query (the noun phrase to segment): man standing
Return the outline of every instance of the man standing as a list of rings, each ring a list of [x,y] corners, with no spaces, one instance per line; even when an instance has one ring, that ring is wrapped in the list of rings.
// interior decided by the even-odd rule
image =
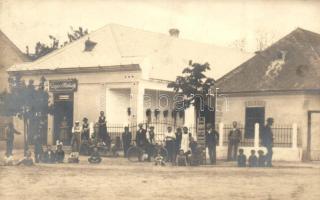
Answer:
[[[166,131],[164,135],[165,139],[165,146],[168,151],[168,161],[172,163],[176,162],[175,161],[175,153],[176,155],[175,144],[176,136],[172,130],[172,127],[168,126],[170,127],[167,127],[167,133]]]
[[[71,140],[72,152],[79,152],[80,149],[82,128],[79,121],[77,121],[76,120],[75,125],[72,129],[72,138]]]
[[[13,152],[12,154],[13,148],[14,138],[14,134],[16,134],[20,135],[21,133],[15,129],[12,122],[10,122],[7,127],[6,130],[7,137],[6,154],[7,157],[12,156]]]
[[[129,132],[129,127],[126,126],[124,129],[124,131],[122,135],[122,140],[124,153],[124,157],[127,157],[127,152],[130,146],[132,138],[132,134],[133,133]]]
[[[136,133],[136,145],[141,148],[144,149],[147,142],[146,134],[146,130],[144,128],[143,130],[143,125],[141,122],[138,126],[139,128],[137,132]]]
[[[208,148],[210,160],[210,164],[216,164],[216,146],[219,140],[219,133],[213,129],[212,125],[211,124],[207,124],[206,135],[206,147]]]
[[[229,161],[233,160],[233,161],[237,160],[237,156],[238,148],[241,138],[241,132],[237,127],[237,122],[234,121],[233,123],[233,127],[228,136],[229,143],[228,144],[228,153],[227,160]]]
[[[101,111],[100,114],[98,121],[99,127],[99,133],[98,135],[101,140],[106,144],[109,149],[110,149],[111,144],[111,140],[110,137],[107,132],[106,119],[105,114],[104,116],[104,111]]]
[[[274,122],[274,119],[272,118],[268,118],[267,120],[267,124],[265,126],[263,130],[262,141],[263,146],[265,146],[267,150],[267,153],[265,157],[266,159],[266,166],[268,167],[272,167],[272,163],[273,149],[272,151],[273,145],[273,135],[272,130],[271,128]]]
[[[182,130],[179,126],[179,129],[178,127],[175,134],[176,138],[175,145],[176,147],[175,149],[177,156],[180,151],[182,136]]]

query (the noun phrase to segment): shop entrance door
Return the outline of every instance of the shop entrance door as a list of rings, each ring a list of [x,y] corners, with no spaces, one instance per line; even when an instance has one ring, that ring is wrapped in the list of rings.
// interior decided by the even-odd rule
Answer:
[[[53,118],[54,124],[54,135],[53,140],[54,138],[54,143],[58,140],[64,139],[63,140],[64,145],[70,145],[71,137],[71,131],[73,123],[73,93],[60,93],[58,94],[54,94],[54,120]]]

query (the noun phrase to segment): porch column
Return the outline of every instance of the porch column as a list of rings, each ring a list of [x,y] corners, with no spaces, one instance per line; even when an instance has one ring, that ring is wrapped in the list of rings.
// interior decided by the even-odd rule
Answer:
[[[255,124],[254,137],[254,147],[257,148],[259,147],[259,124],[257,123]]]
[[[221,146],[223,146],[224,134],[224,125],[221,121],[219,124],[219,146],[223,147]]]
[[[130,101],[130,105],[132,113],[131,116],[131,123],[138,123],[143,122],[143,117],[144,95],[144,88],[142,84],[138,82],[134,82],[131,88]]]
[[[48,124],[47,128],[48,126],[47,133],[47,144],[49,145],[53,145],[55,142],[53,140],[54,127],[53,124],[53,115],[50,115],[49,113],[48,117],[48,121],[47,122]]]
[[[298,130],[297,132],[298,127],[297,129],[297,125],[295,122],[292,126],[292,148],[297,148],[297,138]]]

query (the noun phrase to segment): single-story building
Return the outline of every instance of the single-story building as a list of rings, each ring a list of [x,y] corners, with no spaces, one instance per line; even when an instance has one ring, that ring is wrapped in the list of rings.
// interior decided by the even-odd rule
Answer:
[[[274,134],[276,145],[281,146],[281,141],[295,141],[299,144],[294,144],[290,143],[291,152],[296,155],[294,160],[320,160],[320,36],[319,34],[298,28],[263,51],[255,53],[256,55],[222,77],[218,81],[219,95],[218,99],[217,118],[218,121],[229,124],[233,121],[238,121],[244,128],[244,139],[249,139],[254,137],[255,123],[263,127],[268,116],[274,118]],[[291,127],[297,126],[298,135],[294,137]],[[298,147],[293,151],[291,147]]]
[[[11,66],[14,64],[17,64],[29,61],[29,60],[14,44],[0,29],[0,93],[3,92],[8,89],[8,74],[6,70]],[[5,145],[4,138],[3,139],[4,133],[4,128],[9,121],[12,121],[12,118],[4,117],[5,116],[0,116],[0,150],[4,149]],[[15,146],[19,148],[21,147],[21,144],[23,140],[23,136],[22,135],[16,137],[16,142]],[[21,130],[23,127],[18,126],[17,129]]]
[[[114,24],[109,24],[102,28],[92,32],[88,35],[31,63],[25,63],[11,66],[7,73],[13,75],[19,73],[25,81],[33,79],[36,85],[43,75],[47,80],[47,86],[51,100],[55,107],[54,115],[48,115],[48,132],[46,138],[48,144],[52,144],[59,136],[59,128],[63,117],[67,117],[70,128],[75,120],[81,121],[83,117],[87,117],[91,123],[97,120],[100,111],[105,111],[107,119],[109,125],[118,124],[120,128],[128,124],[134,124],[148,120],[154,121],[174,121],[179,124],[195,123],[191,108],[189,114],[174,115],[173,110],[173,104],[174,98],[172,90],[167,88],[167,84],[181,74],[183,69],[188,66],[189,60],[201,63],[209,62],[212,69],[207,75],[211,77],[219,78],[226,72],[248,59],[251,55],[238,50],[210,45],[179,38],[179,29],[170,29],[170,35],[156,33],[123,26]]]

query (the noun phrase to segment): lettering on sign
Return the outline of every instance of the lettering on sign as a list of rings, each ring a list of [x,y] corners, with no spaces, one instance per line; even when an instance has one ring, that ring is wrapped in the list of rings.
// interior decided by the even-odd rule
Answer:
[[[75,79],[66,79],[64,80],[50,80],[49,83],[49,91],[52,92],[73,92],[77,90],[77,80]]]

